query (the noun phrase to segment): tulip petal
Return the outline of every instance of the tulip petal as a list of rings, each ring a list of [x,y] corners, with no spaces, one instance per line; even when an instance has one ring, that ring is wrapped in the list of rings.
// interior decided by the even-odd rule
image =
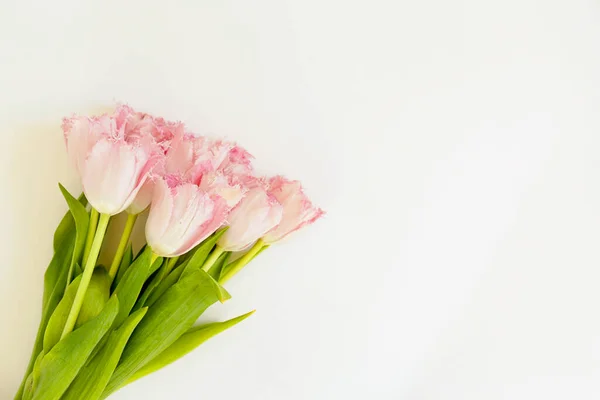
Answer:
[[[145,230],[147,241],[155,252],[160,245],[162,237],[168,228],[171,221],[174,199],[171,191],[164,179],[159,179],[155,184],[155,188],[150,212],[147,221]],[[167,254],[162,255],[167,256]]]
[[[228,208],[224,200],[217,196],[211,196],[194,184],[182,182],[168,182],[172,177],[160,179],[156,184],[155,195],[146,227],[146,236],[149,244],[156,254],[167,257],[178,256],[188,251],[215,231],[224,221]]]
[[[219,241],[219,245],[226,250],[231,251],[238,251],[246,248],[270,230],[279,224],[282,216],[283,208],[275,199],[267,193],[264,187],[259,186],[250,190],[237,207],[232,210],[228,217],[229,228]]]
[[[269,244],[280,240],[289,234],[299,229],[304,226],[313,223],[325,213],[320,209],[313,205],[305,194],[299,181],[290,181],[280,176],[276,176],[270,180],[270,193],[283,205],[283,215],[281,221],[278,226],[268,232],[263,238],[264,242]]]

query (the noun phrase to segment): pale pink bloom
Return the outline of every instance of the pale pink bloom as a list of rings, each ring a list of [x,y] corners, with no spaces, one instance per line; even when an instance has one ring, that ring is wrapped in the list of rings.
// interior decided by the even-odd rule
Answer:
[[[157,180],[155,184],[154,193],[149,215],[146,225],[146,238],[149,245],[156,254],[165,257],[174,257],[185,253],[205,239],[223,224],[230,209],[225,200],[211,190],[207,191],[199,188],[196,184],[184,181],[173,175],[168,175]]]
[[[233,144],[221,162],[216,169],[222,171],[226,174],[233,176],[242,181],[245,177],[253,175],[252,161],[254,157],[250,153],[240,146]]]
[[[115,112],[115,118],[118,125],[122,125],[127,135],[132,137],[152,136],[164,154],[170,147],[173,139],[178,132],[183,132],[185,128],[183,123],[167,121],[162,118],[156,118],[147,113],[137,112],[127,105],[119,105]],[[150,205],[153,193],[154,181],[150,176],[145,182],[132,203],[127,209],[127,212],[131,214],[138,214],[142,212]],[[153,173],[159,175],[164,174],[164,161],[155,166]]]
[[[283,207],[283,215],[280,224],[272,229],[264,235],[262,239],[269,244],[280,240],[289,234],[299,229],[304,226],[312,223],[322,216],[324,213],[321,209],[313,205],[304,193],[300,182],[288,180],[281,176],[275,176],[268,181],[270,186],[269,193],[274,196]]]
[[[119,109],[114,116],[103,115],[95,118],[81,117],[74,117],[63,120],[63,128],[68,152],[74,162],[81,177],[83,189],[91,205],[99,212],[114,215],[126,209],[133,201],[154,166],[160,160],[160,152],[154,139],[151,135],[141,134],[137,132],[129,132],[126,128],[125,119],[121,118]]]
[[[148,177],[138,192],[135,198],[127,209],[128,214],[138,214],[142,212],[148,208],[151,203],[155,184],[153,179],[149,178]]]
[[[215,140],[201,136],[196,136],[179,131],[175,133],[166,156],[165,167],[166,173],[179,175],[184,179],[198,183],[204,174],[211,172],[217,172],[230,177],[237,184],[241,184],[242,176],[252,175],[251,156],[247,151],[233,143],[220,140]]]
[[[239,251],[246,248],[257,240],[267,232],[279,224],[282,218],[283,208],[275,198],[267,192],[266,185],[264,181],[256,180],[256,184],[249,190],[239,204],[232,210],[227,219],[229,227],[227,231],[221,236],[218,242],[219,246],[228,251]]]
[[[170,146],[171,142],[177,133],[184,130],[184,125],[179,122],[175,122],[167,121],[159,117],[158,118],[146,113],[137,112],[127,105],[119,105],[115,112],[115,118],[119,126],[123,126],[129,136],[138,136],[151,135],[165,153]]]
[[[165,162],[165,174],[177,176],[181,179],[198,185],[202,191],[211,189],[226,200],[229,207],[234,207],[242,198],[246,190],[241,179],[230,173],[226,173],[217,168],[223,163],[234,145],[220,141],[214,141],[205,137],[189,135],[179,131],[171,142],[171,146],[166,155]]]
[[[226,175],[220,171],[203,172],[199,177],[199,187],[204,190],[213,190],[215,193],[224,198],[227,203],[228,207],[233,208],[241,201],[248,189],[247,185],[230,175]]]
[[[211,169],[211,163],[209,157],[210,144],[206,138],[185,134],[182,129],[176,133],[166,154],[165,165],[165,172],[168,174],[178,175],[187,180],[194,180],[193,178],[202,173]]]
[[[153,135],[156,130],[156,125],[153,118],[150,114],[139,112],[137,112],[127,105],[119,105],[115,111],[115,120],[118,126],[122,126],[129,136],[134,136]]]

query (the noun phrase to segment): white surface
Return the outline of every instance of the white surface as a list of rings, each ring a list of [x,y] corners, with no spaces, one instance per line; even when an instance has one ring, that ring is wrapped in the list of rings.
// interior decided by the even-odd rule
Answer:
[[[300,178],[328,213],[327,218],[266,253],[228,286],[235,298],[209,312],[208,319],[227,318],[256,307],[256,315],[165,370],[118,393],[114,399],[387,399],[600,399],[600,183],[600,8],[596,1],[340,1],[330,0],[188,1],[55,1],[3,2],[0,8],[0,175],[3,195],[0,199],[0,303],[0,399],[10,398],[22,374],[38,321],[43,270],[50,258],[52,233],[65,207],[55,184],[59,180],[75,191],[79,184],[68,166],[59,129],[60,118],[72,112],[93,112],[123,100],[140,109],[185,121],[200,133],[213,132],[239,141],[257,156],[261,169]]]

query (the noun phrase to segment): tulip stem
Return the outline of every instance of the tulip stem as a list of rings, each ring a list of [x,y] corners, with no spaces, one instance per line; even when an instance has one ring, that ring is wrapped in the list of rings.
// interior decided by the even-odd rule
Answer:
[[[80,265],[86,265],[87,260],[90,254],[91,249],[98,223],[99,217],[99,213],[96,209],[92,207],[91,209],[90,218],[89,222],[87,235],[84,250],[82,264]]]
[[[175,256],[167,260],[167,265],[166,263],[164,274],[162,278],[164,279],[173,269],[173,268],[179,259],[179,256]]]
[[[225,249],[221,247],[217,244],[210,254],[208,258],[203,265],[202,268],[204,271],[208,272],[220,256],[225,250]]]
[[[125,226],[118,246],[113,260],[109,270],[109,276],[111,281],[113,280],[117,273],[125,251],[126,247],[129,242],[133,228],[135,224],[137,218],[137,214],[128,214]]]
[[[237,273],[246,265],[266,246],[265,242],[260,238],[242,257],[232,263],[230,268],[224,269],[224,275],[220,277],[219,282],[220,284],[224,284],[226,282]]]
[[[78,288],[69,314],[60,338],[62,339],[73,330],[83,303],[84,298],[91,279],[106,231],[110,217],[108,214],[100,214],[98,225],[90,251],[89,256],[86,262],[80,283]]]

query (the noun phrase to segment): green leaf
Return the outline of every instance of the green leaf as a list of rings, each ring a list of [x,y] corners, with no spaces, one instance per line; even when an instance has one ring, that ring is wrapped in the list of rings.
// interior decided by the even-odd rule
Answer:
[[[221,271],[224,266],[227,265],[227,262],[230,257],[232,253],[228,251],[226,251],[221,254],[217,260],[213,265],[208,272],[210,276],[214,278],[212,279],[218,280],[220,276]]]
[[[74,251],[77,234],[75,219],[71,210],[65,214],[55,232],[53,246],[55,251],[53,257],[44,274],[44,288],[41,319],[29,363],[25,375],[26,378],[31,373],[36,358],[42,349],[44,336],[47,324],[50,318],[63,295],[66,289],[69,271],[75,256]],[[77,202],[83,207],[85,213],[85,207],[87,200],[82,193]],[[24,379],[16,395],[19,399],[25,384],[25,379]],[[87,225],[81,236],[85,239],[87,229]],[[80,210],[80,206],[74,205],[74,209]]]
[[[126,248],[118,270],[117,275],[113,284],[114,288],[116,287],[133,261],[133,253],[131,241]]]
[[[55,252],[53,257],[45,272],[44,281],[43,310],[50,304],[52,300],[56,301],[54,308],[58,303],[58,301],[66,288],[66,278],[73,252],[75,239],[75,231],[71,231]],[[49,314],[53,311],[52,307]],[[57,294],[59,299],[55,298]]]
[[[111,327],[117,315],[119,308],[119,302],[116,296],[112,296],[103,311],[95,318],[69,334],[56,344],[48,354],[44,355],[39,366],[39,379],[34,385],[33,400],[59,400],[79,372],[98,343]]]
[[[48,322],[43,341],[43,348],[45,353],[49,352],[55,344],[59,342],[65,324],[71,309],[78,288],[82,277],[77,277],[68,287],[63,297],[54,311]]]
[[[114,293],[119,297],[120,305],[119,313],[115,321],[115,327],[118,327],[129,315],[136,302],[144,284],[150,275],[151,260],[152,252],[149,246],[144,251],[131,265],[125,273],[121,281],[116,288]]]
[[[163,263],[164,259],[163,257],[157,257],[156,259],[151,266],[150,271],[150,275],[154,273],[158,270],[159,270]]]
[[[99,315],[102,310],[109,299],[111,282],[108,274],[105,268],[101,267],[95,268],[83,301],[75,326],[77,328],[83,325],[83,324]]]
[[[71,231],[58,247],[48,267],[44,276],[44,289],[42,313],[41,319],[29,362],[26,370],[25,377],[29,376],[33,368],[36,358],[42,350],[45,330],[49,320],[65,291],[66,277],[72,254],[75,232]],[[20,399],[26,382],[26,378],[24,378],[18,390],[15,398]]]
[[[74,248],[65,286],[71,281],[74,265],[75,263],[79,261],[85,245],[89,220],[89,216],[84,206],[76,199],[60,184],[59,185],[60,189],[67,202],[70,211],[75,223],[76,232]]]
[[[138,326],[131,337],[124,351],[120,362],[104,392],[103,396],[107,396],[119,388],[138,370],[167,348],[192,326],[195,321],[208,307],[216,302],[221,294],[221,289],[216,282],[205,272],[200,270],[181,280],[166,291],[149,310],[146,316]]]
[[[21,397],[19,393],[18,392],[14,400],[31,400],[33,393],[33,373],[30,373],[26,380],[25,379],[22,395]]]
[[[41,370],[40,372],[41,366],[41,364],[46,353],[46,352],[42,351],[38,356],[36,359],[32,373],[32,390],[35,388],[40,378]],[[32,391],[32,396],[33,396],[33,392]]]
[[[148,309],[143,308],[128,317],[119,329],[111,332],[106,343],[102,348],[86,366],[82,369],[66,392],[61,398],[61,400],[96,400],[100,398],[116,367],[129,338],[136,327],[145,315]]]
[[[67,211],[58,226],[54,234],[53,247],[55,252],[62,243],[68,234],[75,229],[75,222],[72,216],[70,211]],[[85,207],[88,203],[87,199],[83,193],[81,193],[77,200]]]
[[[143,298],[144,305],[150,306],[154,304],[159,297],[166,292],[166,290],[176,283],[179,279],[187,264],[187,262],[175,268],[165,279],[163,279],[160,283],[152,292],[147,298]]]
[[[81,275],[84,272],[79,264],[80,263],[75,263],[73,273],[73,278],[74,278]]]
[[[191,328],[170,346],[138,371],[125,383],[128,384],[160,369],[168,365],[192,351],[209,339],[237,324],[252,315],[255,311],[250,312],[223,322],[218,322]]]
[[[226,231],[229,227],[224,227],[215,232],[211,236],[204,240],[187,262],[187,266],[181,275],[180,280],[183,279],[192,273],[200,269],[208,257],[211,251],[215,245],[217,241]]]
[[[34,388],[40,376],[40,364],[43,358],[44,354],[42,351],[37,357],[34,364],[33,371],[29,375],[25,383],[25,388],[22,399],[25,400],[30,400],[32,397]]]
[[[94,272],[84,299],[80,313],[77,321],[76,328],[83,325],[86,322],[96,317],[102,310],[110,297],[109,288],[110,283],[106,271],[102,268],[96,268]],[[63,329],[71,309],[81,278],[79,275],[68,287],[63,297],[50,318],[44,335],[43,348],[45,353],[48,353],[53,346],[60,340]]]
[[[164,277],[168,262],[164,262],[161,267],[155,275],[152,278],[144,290],[142,295],[138,299],[133,310],[137,310],[145,306],[147,300],[154,290],[160,283]]]

